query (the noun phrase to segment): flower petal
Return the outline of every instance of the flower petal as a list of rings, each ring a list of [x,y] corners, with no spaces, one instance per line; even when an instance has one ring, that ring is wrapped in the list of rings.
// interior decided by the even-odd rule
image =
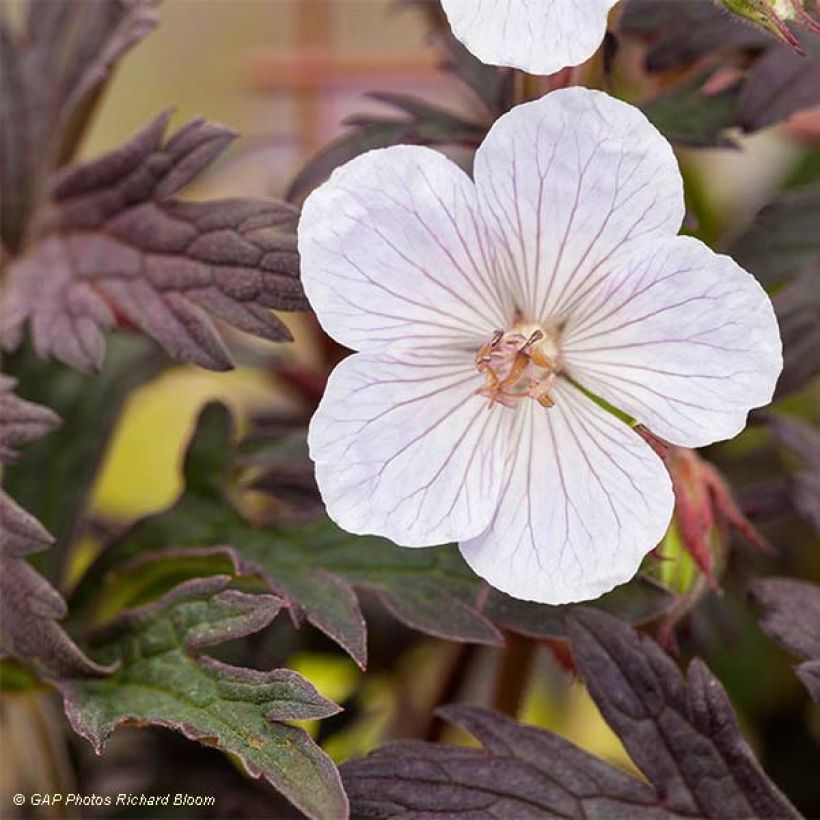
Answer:
[[[440,153],[420,146],[396,146],[365,153],[336,170],[328,181],[311,194],[304,205],[298,230],[303,286],[324,330],[339,342],[354,349],[379,349],[387,345],[421,346],[456,345],[474,350],[497,328],[505,327],[509,311],[492,274],[493,262],[488,259],[477,218],[474,187],[467,174]]]
[[[656,546],[666,531],[675,504],[670,479],[662,461],[631,428],[598,406],[565,380],[559,380],[554,392],[555,406],[547,410],[530,401],[519,406],[498,511],[486,532],[459,545],[463,555],[473,569],[495,587],[515,597],[557,605],[596,597],[634,576],[644,555]]]
[[[650,243],[614,267],[604,282],[588,296],[564,330],[562,357],[571,375],[585,387],[648,426],[656,434],[680,446],[697,447],[734,436],[744,428],[749,410],[769,403],[782,367],[780,335],[771,302],[756,280],[727,256],[718,255],[694,238],[678,237]]]
[[[608,263],[640,242],[678,232],[684,212],[682,179],[671,147],[638,109],[599,92],[578,87],[553,92],[539,100],[519,106],[497,120],[477,153],[474,172],[480,210],[497,243],[498,252],[519,307],[528,320],[560,322],[570,311],[577,298],[603,277]]]
[[[608,12],[618,0],[506,0],[441,0],[455,36],[480,60],[488,64],[510,66],[535,74],[551,74],[567,66],[576,66],[590,58],[601,43],[605,35]]]
[[[427,546],[473,536],[485,529],[494,512],[501,485],[500,470],[512,415],[498,408],[492,413],[475,393],[482,381],[470,358],[443,353],[422,356],[408,352],[396,355],[360,353],[346,358],[332,373],[324,396],[309,428],[310,455],[316,463],[317,480],[329,514],[342,528],[353,533],[383,535],[403,546]]]

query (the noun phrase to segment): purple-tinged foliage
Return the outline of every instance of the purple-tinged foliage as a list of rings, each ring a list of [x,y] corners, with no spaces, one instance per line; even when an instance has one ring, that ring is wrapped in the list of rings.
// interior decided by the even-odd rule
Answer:
[[[564,636],[563,616],[573,607],[552,607],[519,601],[487,588],[466,564],[453,546],[421,550],[400,549],[381,537],[358,537],[345,533],[326,518],[286,530],[266,530],[255,525],[238,512],[231,500],[236,495],[230,479],[232,424],[226,407],[212,404],[204,409],[185,461],[186,491],[172,508],[141,521],[110,546],[88,573],[71,601],[82,607],[106,588],[104,577],[134,578],[134,565],[129,563],[141,555],[145,576],[184,577],[185,571],[204,572],[198,561],[186,570],[198,547],[220,547],[215,571],[260,576],[272,591],[286,599],[297,624],[307,620],[334,640],[362,666],[366,663],[366,627],[355,589],[373,593],[390,613],[409,627],[446,640],[501,645],[501,628],[541,639]],[[601,598],[597,604],[636,623],[659,615],[672,603],[672,596],[641,578]]]
[[[303,677],[289,670],[260,671],[228,665],[201,653],[202,649],[255,633],[268,625],[279,612],[283,601],[271,595],[253,595],[227,588],[230,579],[225,575],[185,582],[149,605],[126,612],[98,634],[94,642],[102,659],[118,666],[113,676],[101,681],[62,681],[59,685],[65,699],[66,713],[74,729],[101,753],[105,741],[117,727],[130,724],[163,726],[236,755],[252,777],[263,777],[312,819],[341,820],[347,816],[347,802],[335,766],[303,729],[288,725],[282,721],[322,718],[338,713],[338,706],[323,698]]]
[[[763,772],[740,731],[736,716],[721,684],[698,658],[691,662],[685,679],[675,663],[656,643],[608,615],[586,608],[574,614],[568,625],[574,658],[588,689],[605,720],[618,735],[632,758],[662,798],[666,808],[682,814],[716,818],[737,817],[779,818],[799,817],[796,811]]]
[[[647,71],[658,73],[684,68],[716,53],[727,53],[740,50],[760,50],[774,45],[772,38],[763,30],[744,24],[737,18],[724,12],[708,0],[627,0],[619,22],[619,31],[626,35],[652,38],[645,60]]]
[[[454,705],[441,714],[474,735],[484,749],[451,747],[424,743],[399,743],[342,766],[342,774],[355,816],[433,818],[446,812],[448,817],[481,820],[493,818],[578,817],[648,818],[711,817],[798,818],[797,812],[761,770],[742,735],[723,688],[698,659],[691,664],[687,679],[658,645],[607,614],[589,608],[577,610],[568,620],[574,658],[603,716],[619,736],[648,782],[629,776],[549,732],[516,724],[510,718],[482,709]]]
[[[583,817],[598,816],[644,820],[667,817],[651,787],[551,733],[519,724],[503,714],[476,707],[451,706],[438,710],[442,717],[472,734],[484,746],[480,749],[412,742],[397,743],[381,748],[366,758],[345,763],[341,769],[355,817],[411,817],[425,820],[440,816],[480,820],[503,817],[512,820],[543,817]]]
[[[132,47],[156,26],[155,0],[85,0],[79,3],[68,0],[27,0],[20,30],[15,27],[8,3],[0,7],[0,143],[4,147],[0,157],[0,257],[19,252],[30,230],[34,216],[44,197],[48,177],[55,168],[70,160],[116,63]]]
[[[16,447],[41,437],[61,424],[59,418],[49,409],[21,399],[13,391],[16,384],[15,380],[0,373],[0,462],[8,464],[17,458]]]
[[[233,361],[212,320],[217,318],[242,330],[277,342],[290,339],[290,333],[269,309],[297,310],[304,307],[294,232],[298,214],[291,206],[267,200],[222,200],[202,203],[177,201],[173,195],[201,171],[235,136],[227,128],[195,119],[165,141],[164,135],[170,115],[163,113],[124,146],[91,163],[67,169],[54,183],[52,207],[37,243],[8,266],[0,325],[0,341],[7,350],[19,345],[25,322],[30,322],[35,349],[41,357],[54,357],[81,370],[99,370],[104,353],[104,331],[123,324],[136,327],[157,341],[174,358],[214,369],[228,369]]]
[[[785,578],[767,578],[755,582],[752,587],[752,598],[763,612],[760,622],[762,629],[774,640],[791,653],[806,660],[797,666],[796,672],[816,702],[820,704],[820,586],[800,580]]]
[[[25,556],[46,549],[52,542],[52,537],[41,524],[0,489],[0,657],[13,656],[36,665],[43,674],[53,678],[98,676],[107,673],[108,669],[89,660],[56,622],[67,614],[66,604],[55,588],[29,564]],[[0,374],[0,463],[8,464],[17,457],[16,449],[19,445],[42,436],[59,425],[59,418],[49,410],[21,399],[12,393],[16,381]]]
[[[820,432],[799,419],[782,415],[773,415],[768,418],[769,428],[777,440],[795,455],[801,465],[793,474],[790,481],[790,498],[796,512],[820,534]]]
[[[362,114],[348,117],[344,122],[351,130],[326,146],[304,166],[288,188],[287,199],[296,202],[302,201],[311,190],[328,178],[334,169],[357,156],[371,150],[399,144],[424,145],[441,147],[458,145],[476,149],[489,128],[490,121],[478,122],[469,120],[417,98],[406,95],[371,92],[369,96],[396,109],[397,115],[390,116]]]
[[[820,290],[817,279],[818,273],[806,272],[786,284],[774,295],[773,302],[779,322],[784,351],[784,369],[778,382],[776,396],[784,396],[801,389],[820,373]]]
[[[675,142],[677,128],[683,128],[684,142],[691,144],[710,144],[706,138],[710,134],[714,145],[725,143],[724,130],[731,128],[752,132],[788,119],[794,112],[820,105],[820,84],[816,81],[820,68],[820,41],[807,34],[801,41],[807,55],[802,56],[764,32],[723,11],[709,0],[627,0],[619,24],[619,30],[623,35],[651,39],[643,65],[651,73],[676,72],[725,55],[748,54],[752,59],[751,66],[734,89],[712,97],[697,93],[689,96],[679,93],[676,99],[677,109],[668,128],[666,121],[655,123]],[[692,121],[703,120],[698,139],[691,139],[692,132],[698,133]]]
[[[814,288],[807,295],[814,293],[816,302],[816,279],[820,274],[820,246],[816,234],[816,226],[820,221],[820,184],[809,184],[783,193],[763,207],[744,231],[734,237],[728,248],[729,253],[759,278],[767,286],[777,285],[804,275],[809,278],[808,284]]]

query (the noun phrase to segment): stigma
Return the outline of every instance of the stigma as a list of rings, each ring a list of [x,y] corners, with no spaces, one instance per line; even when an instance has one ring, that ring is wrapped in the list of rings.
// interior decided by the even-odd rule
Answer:
[[[517,323],[507,330],[496,330],[488,341],[476,353],[476,369],[486,377],[486,383],[476,393],[489,399],[489,407],[498,404],[508,407],[514,407],[524,398],[534,399],[542,406],[548,408],[553,406],[554,402],[550,392],[560,371],[557,335],[536,324],[522,321]]]

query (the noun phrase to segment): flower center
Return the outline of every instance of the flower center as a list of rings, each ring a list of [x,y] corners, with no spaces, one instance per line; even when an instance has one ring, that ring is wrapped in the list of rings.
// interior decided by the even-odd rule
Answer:
[[[557,335],[546,330],[537,324],[520,321],[509,329],[495,331],[489,341],[480,348],[476,355],[476,369],[486,377],[486,384],[477,390],[477,394],[488,398],[490,407],[497,403],[507,407],[515,407],[522,398],[533,398],[546,408],[554,405],[550,392],[560,371]]]

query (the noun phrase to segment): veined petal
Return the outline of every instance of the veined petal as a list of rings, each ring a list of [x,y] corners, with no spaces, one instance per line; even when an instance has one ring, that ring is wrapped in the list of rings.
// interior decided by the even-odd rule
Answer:
[[[755,279],[727,256],[718,255],[694,238],[680,237],[651,242],[614,267],[604,282],[587,297],[565,328],[562,342],[564,362],[572,376],[585,387],[648,426],[656,434],[680,446],[696,447],[732,437],[744,428],[749,410],[770,403],[782,365],[781,340],[771,301]]]
[[[559,604],[595,598],[634,576],[644,555],[656,546],[666,531],[675,504],[670,479],[662,461],[632,429],[596,404],[563,379],[554,388],[555,406],[547,410],[532,402],[523,403],[518,410],[498,510],[488,529],[477,537],[459,544],[463,555],[473,569],[495,587],[515,597],[552,604]]]
[[[348,357],[333,371],[324,396],[309,428],[310,457],[316,462],[317,481],[330,517],[350,533],[384,535],[402,546],[428,546],[471,537],[485,529],[494,512],[501,485],[501,469],[512,414],[500,407],[488,412],[486,401],[473,393],[483,383],[470,358],[447,353],[420,355],[409,352],[396,355],[359,353]]]
[[[518,305],[528,320],[558,324],[568,315],[579,298],[604,277],[613,260],[643,241],[677,233],[684,214],[682,179],[671,147],[638,109],[599,92],[578,87],[552,92],[539,100],[519,106],[497,120],[476,155],[474,174],[481,213],[495,239],[497,250]]]
[[[590,58],[604,39],[608,13],[618,0],[475,0],[441,0],[455,36],[479,59],[488,64],[510,66],[535,74],[551,74],[567,66],[575,66]]]
[[[337,341],[355,350],[379,350],[387,345],[420,346],[454,345],[475,350],[495,329],[506,325],[509,310],[493,276],[493,261],[488,257],[482,226],[477,220],[474,185],[464,172],[440,153],[419,146],[395,146],[366,153],[336,170],[330,179],[308,197],[297,229],[303,286],[322,326]]]

